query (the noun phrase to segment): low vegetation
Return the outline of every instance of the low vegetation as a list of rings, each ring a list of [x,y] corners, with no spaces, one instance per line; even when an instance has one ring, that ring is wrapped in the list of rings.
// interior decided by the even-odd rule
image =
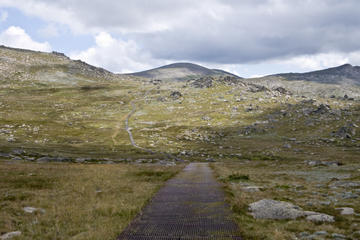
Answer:
[[[227,179],[223,182],[228,200],[233,210],[244,239],[276,239],[280,240],[295,239],[309,239],[302,238],[320,231],[326,231],[325,237],[332,239],[331,234],[342,234],[348,239],[357,239],[353,234],[360,230],[360,222],[359,185],[351,187],[351,182],[359,183],[360,165],[357,155],[353,155],[353,157],[343,161],[341,166],[310,165],[302,160],[285,161],[281,160],[259,160],[243,159],[239,160],[231,159],[211,164],[219,180]],[[314,223],[301,218],[294,220],[287,220],[255,219],[249,210],[249,204],[264,199],[270,199],[289,202],[309,211],[321,212],[335,217],[335,223]],[[342,215],[339,208],[350,207],[354,209],[355,214],[347,215]],[[231,181],[234,177],[238,181]],[[336,160],[336,155],[331,158]]]
[[[85,164],[45,163],[41,164],[18,162],[0,161],[0,235],[7,232],[18,231],[22,232],[21,236],[13,239],[39,239],[44,240],[49,239],[105,239],[115,239],[165,181],[173,176],[183,167],[179,165],[171,167],[167,166],[118,164],[114,165],[98,164]],[[37,208],[32,214],[24,211],[25,207]]]

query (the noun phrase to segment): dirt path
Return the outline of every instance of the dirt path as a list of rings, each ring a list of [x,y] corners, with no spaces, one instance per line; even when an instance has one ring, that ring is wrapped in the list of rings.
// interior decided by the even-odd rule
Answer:
[[[148,149],[138,146],[134,140],[131,130],[131,128],[129,126],[129,120],[131,117],[136,111],[136,106],[134,102],[131,102],[132,109],[130,113],[127,116],[125,120],[125,129],[128,133],[131,143],[134,147],[147,152],[154,154],[155,152],[149,149]]]
[[[235,222],[231,218],[231,213],[228,206],[224,201],[225,196],[219,183],[217,183],[210,168],[207,163],[190,163],[182,172],[168,182],[154,197],[148,206],[144,209],[142,214],[133,221],[118,238],[118,240],[153,239],[241,239],[238,234],[238,228]]]

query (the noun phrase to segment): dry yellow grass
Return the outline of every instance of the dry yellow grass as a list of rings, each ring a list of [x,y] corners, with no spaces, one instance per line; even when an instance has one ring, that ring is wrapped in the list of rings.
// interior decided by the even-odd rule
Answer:
[[[136,215],[161,185],[180,170],[181,166],[170,167],[121,164],[111,165],[49,164],[19,163],[0,161],[0,234],[12,231],[21,231],[22,235],[17,239],[114,239]],[[46,212],[25,213],[22,209],[27,206],[44,209]]]

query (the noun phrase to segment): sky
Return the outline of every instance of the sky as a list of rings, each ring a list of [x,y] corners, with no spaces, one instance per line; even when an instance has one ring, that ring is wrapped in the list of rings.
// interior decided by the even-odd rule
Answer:
[[[176,62],[192,62],[211,68],[218,68],[229,71],[243,77],[253,77],[286,72],[304,72],[333,67],[347,63],[360,66],[360,0],[208,0],[204,1],[184,0],[11,0],[0,0],[0,45],[49,52],[53,51],[62,52],[73,59],[80,59],[91,64],[118,73],[136,72]]]

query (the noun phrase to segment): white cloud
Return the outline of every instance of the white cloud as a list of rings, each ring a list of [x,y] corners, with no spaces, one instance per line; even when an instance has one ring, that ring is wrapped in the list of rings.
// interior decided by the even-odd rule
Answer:
[[[49,43],[47,42],[37,42],[32,39],[25,31],[25,30],[20,27],[14,26],[12,26],[0,33],[0,44],[12,47],[42,51],[51,51],[51,47]]]
[[[151,55],[141,50],[135,42],[130,40],[126,41],[119,39],[113,38],[110,34],[105,32],[101,32],[95,36],[96,45],[84,51],[71,53],[70,57],[74,59],[80,59],[88,63],[96,66],[100,66],[112,71],[120,73],[126,73],[144,70],[160,65],[164,63],[163,61],[156,60],[151,57]]]
[[[343,64],[350,63],[356,65],[360,65],[360,51],[355,51],[350,53],[334,52],[326,53],[322,53],[310,55],[304,55],[293,57],[288,59],[269,61],[271,63],[287,65],[293,66],[299,69],[306,71],[311,71],[338,66]]]
[[[59,36],[59,32],[57,27],[55,26],[57,25],[52,24],[48,24],[48,25],[43,28],[42,28],[38,31],[41,36],[46,37],[57,37]]]
[[[8,16],[8,12],[5,11],[1,11],[0,14],[0,23],[3,22],[5,22],[7,20]]]

